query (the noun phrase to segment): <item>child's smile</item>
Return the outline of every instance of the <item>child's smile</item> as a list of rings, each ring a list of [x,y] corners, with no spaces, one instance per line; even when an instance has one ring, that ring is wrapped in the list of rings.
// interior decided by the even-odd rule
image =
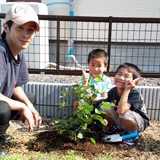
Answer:
[[[133,80],[133,76],[131,72],[127,71],[129,70],[125,68],[120,68],[116,74],[114,80],[114,84],[115,84],[117,88],[122,89],[124,89],[127,81],[132,81]]]

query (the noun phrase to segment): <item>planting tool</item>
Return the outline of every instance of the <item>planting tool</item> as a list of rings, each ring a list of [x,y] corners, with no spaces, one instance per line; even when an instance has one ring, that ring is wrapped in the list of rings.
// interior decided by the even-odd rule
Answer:
[[[102,138],[103,142],[123,142],[121,141],[129,138],[138,137],[139,137],[139,133],[138,132],[134,132],[129,134],[123,135],[122,136],[119,134],[107,135]]]

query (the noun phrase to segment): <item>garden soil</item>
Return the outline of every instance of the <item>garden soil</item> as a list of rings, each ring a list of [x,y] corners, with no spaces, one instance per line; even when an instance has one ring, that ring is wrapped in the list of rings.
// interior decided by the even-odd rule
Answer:
[[[141,133],[139,138],[134,145],[130,146],[125,144],[119,143],[102,143],[102,135],[98,129],[94,129],[92,133],[85,135],[85,138],[76,142],[70,140],[68,135],[65,134],[61,135],[57,135],[57,130],[52,124],[54,118],[47,118],[43,117],[43,122],[40,129],[35,128],[33,132],[28,132],[28,125],[26,121],[24,124],[19,120],[15,121],[10,121],[10,127],[8,128],[6,133],[12,135],[13,139],[0,145],[0,150],[4,151],[9,155],[17,155],[23,157],[26,159],[33,154],[33,155],[43,153],[49,153],[53,152],[59,156],[63,155],[67,155],[70,151],[74,150],[76,155],[79,155],[90,160],[97,155],[103,155],[107,154],[111,156],[115,155],[119,157],[119,159],[131,160],[135,159],[150,160],[156,160],[160,159],[160,121],[151,120],[150,125],[145,131]],[[96,140],[96,144],[93,144],[88,138],[92,137]]]

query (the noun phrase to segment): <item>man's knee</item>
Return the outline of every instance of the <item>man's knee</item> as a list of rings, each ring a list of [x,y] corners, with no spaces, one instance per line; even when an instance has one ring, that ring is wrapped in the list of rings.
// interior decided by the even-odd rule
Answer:
[[[11,117],[11,111],[10,107],[8,103],[4,101],[0,101],[0,134],[4,134],[7,129],[9,125],[9,121]]]
[[[0,124],[3,124],[1,125],[8,123],[11,117],[11,109],[8,103],[4,101],[0,101]]]

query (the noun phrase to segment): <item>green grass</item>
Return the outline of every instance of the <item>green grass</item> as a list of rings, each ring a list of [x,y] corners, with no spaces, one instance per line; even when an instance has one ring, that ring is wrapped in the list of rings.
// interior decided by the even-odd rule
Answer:
[[[71,151],[67,154],[69,155],[62,156],[58,156],[55,152],[45,153],[41,153],[39,152],[34,155],[30,156],[31,157],[27,160],[89,160],[84,158],[83,158],[80,156],[76,155],[74,151]],[[101,155],[93,157],[93,160],[116,160],[120,159],[118,157],[113,155],[112,156],[108,156],[107,154],[105,155]],[[15,156],[10,156],[4,155],[6,156],[0,156],[0,160],[24,160],[24,158],[23,157]]]

